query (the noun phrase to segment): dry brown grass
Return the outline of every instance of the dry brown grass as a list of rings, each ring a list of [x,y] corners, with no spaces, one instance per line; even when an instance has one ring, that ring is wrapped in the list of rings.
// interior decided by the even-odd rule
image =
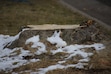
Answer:
[[[77,69],[79,70],[71,68],[70,68],[66,69],[62,70],[64,69],[60,69],[52,71],[47,72],[47,74],[86,74],[86,72],[82,70]]]
[[[108,42],[104,45],[106,45],[106,48],[95,53],[92,57],[89,63],[91,63],[89,65],[90,69],[111,69],[111,45],[110,47],[111,42],[108,43]]]
[[[84,18],[86,17],[80,15],[77,13],[75,13],[68,9],[62,6],[58,3],[57,4],[56,0],[29,0],[29,2],[14,2],[11,0],[2,0],[0,3],[0,33],[7,34],[12,34],[10,35],[16,34],[21,26],[31,24],[75,24],[79,23],[87,18]]]

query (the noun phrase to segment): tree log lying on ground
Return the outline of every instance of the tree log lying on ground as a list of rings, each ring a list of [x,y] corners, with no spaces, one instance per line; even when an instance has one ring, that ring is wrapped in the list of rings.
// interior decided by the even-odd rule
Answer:
[[[28,25],[26,26],[30,28],[30,30],[54,30],[67,29],[75,29],[83,26],[75,25],[62,25],[50,24],[45,24],[43,25]]]
[[[26,26],[29,28],[26,30],[25,30],[22,32],[21,33],[19,37],[20,38],[12,42],[13,43],[9,46],[8,47],[8,48],[23,47],[25,43],[26,39],[30,38],[31,37],[36,35],[40,35],[41,40],[46,43],[47,41],[46,42],[47,37],[48,37],[52,36],[55,30],[57,31],[61,30],[62,34],[61,32],[61,38],[67,42],[67,44],[76,44],[74,43],[81,44],[86,43],[97,42],[101,42],[104,38],[104,40],[107,39],[106,35],[101,31],[100,26],[95,25],[97,24],[92,23],[92,24],[87,26],[86,22],[85,25],[79,26],[81,25],[55,25],[51,24],[50,26],[50,24],[40,25],[30,25]]]

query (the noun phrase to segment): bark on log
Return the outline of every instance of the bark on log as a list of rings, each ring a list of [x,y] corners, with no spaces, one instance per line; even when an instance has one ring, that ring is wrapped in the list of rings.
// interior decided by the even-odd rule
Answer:
[[[46,43],[47,46],[47,37],[48,37],[52,36],[55,30],[57,31],[61,30],[62,33],[61,38],[66,41],[68,45],[71,44],[73,44],[78,43],[78,44],[90,42],[99,42],[103,40],[104,39],[106,39],[106,36],[100,31],[99,27],[98,27],[94,24],[86,27],[85,27],[77,25],[59,25],[59,28],[58,25],[38,25],[38,27],[33,25],[28,26],[30,25],[27,26],[32,28],[28,28],[30,29],[24,31],[20,34],[19,39],[18,39],[13,42],[12,43],[9,47],[8,45],[8,48],[23,47],[25,43],[25,42],[27,39],[36,35],[40,35],[40,40],[45,43]]]

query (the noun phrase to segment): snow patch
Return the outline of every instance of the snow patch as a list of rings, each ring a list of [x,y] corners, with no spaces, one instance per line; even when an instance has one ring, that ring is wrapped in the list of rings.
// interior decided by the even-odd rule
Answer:
[[[34,44],[30,47],[34,48],[38,48],[38,50],[34,53],[38,55],[39,55],[43,53],[46,53],[47,52],[45,44],[41,42],[39,42],[40,38],[39,40],[39,35],[35,36],[34,36],[26,40],[25,44],[29,44],[31,42]]]
[[[45,68],[40,68],[38,73],[37,71],[37,74],[45,74],[49,71],[51,71],[57,69],[61,69],[65,68],[65,66],[58,64],[54,65],[52,65]]]
[[[36,43],[38,43],[40,39],[39,40],[39,35],[35,36],[34,36],[26,40],[25,44],[30,44],[28,43],[33,42],[33,48],[35,44],[36,46]]]
[[[1,34],[0,37],[0,49],[4,49],[5,46],[7,46],[11,45],[12,42],[19,38],[19,36],[21,33],[20,31],[18,34],[14,36],[4,35]]]
[[[58,64],[49,66],[45,68],[40,68],[38,73],[37,71],[37,74],[45,74],[49,71],[55,70],[58,69],[66,69],[71,67],[80,68],[78,69],[83,69],[85,64],[81,63],[77,63],[79,64],[74,64],[64,65]]]
[[[51,52],[54,56],[56,53],[63,52],[65,52],[61,49],[63,48],[59,48],[56,50],[51,50]]]
[[[62,40],[64,39],[60,38],[60,35],[61,31],[57,32],[56,30],[52,36],[47,38],[47,42],[48,41],[52,44],[56,44],[56,47],[63,47],[67,45],[68,44],[64,41]]]
[[[6,71],[11,70],[14,68],[21,67],[19,66],[25,65],[31,62],[36,62],[41,60],[37,59],[30,59],[29,61],[22,58],[25,56],[31,55],[28,50],[25,50],[21,48],[7,49],[8,48],[5,49],[1,52],[4,54],[0,55],[0,72],[2,70]],[[16,54],[19,53],[15,51],[19,50],[20,52],[20,54]],[[3,51],[6,50],[8,51]]]

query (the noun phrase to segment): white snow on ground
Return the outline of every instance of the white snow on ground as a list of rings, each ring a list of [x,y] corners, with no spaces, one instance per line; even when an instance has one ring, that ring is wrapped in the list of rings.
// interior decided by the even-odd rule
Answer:
[[[60,36],[60,32],[61,34],[60,30],[58,33],[56,30],[52,36],[47,38],[47,42],[48,41],[52,44],[56,44],[57,49],[55,50],[51,49],[50,52],[51,53],[53,54],[51,55],[56,55],[56,53],[63,52],[63,53],[67,53],[67,56],[62,60],[57,62],[57,64],[53,65],[51,65],[45,68],[41,68],[37,70],[39,72],[31,72],[31,74],[46,74],[46,72],[57,69],[65,69],[71,67],[80,68],[84,68],[84,66],[88,64],[82,62],[87,62],[91,59],[88,57],[93,55],[93,53],[91,52],[86,52],[80,49],[82,49],[94,47],[96,51],[98,51],[105,48],[105,46],[103,44],[97,43],[90,45],[80,45],[76,44],[72,45],[67,45],[66,41],[63,41],[62,37],[61,39]],[[23,59],[24,56],[28,56],[33,55],[29,50],[25,50],[21,47],[22,48],[17,48],[17,47],[13,49],[3,48],[7,45],[10,44],[15,40],[19,38],[20,33],[15,36],[4,35],[0,35],[0,71],[4,70],[5,71],[10,71],[15,68],[28,64],[32,62],[37,62],[42,60],[40,59],[28,59],[30,60]],[[38,48],[36,52],[34,53],[37,55],[39,55],[43,53],[47,53],[46,47],[44,43],[40,42],[39,35],[35,35],[37,36],[34,36],[26,40],[25,44],[27,44],[31,42],[33,43],[32,48]],[[72,58],[77,55],[79,55],[83,58],[82,59],[81,58],[77,64],[62,65],[64,64],[62,63],[68,62],[66,61]]]
[[[84,58],[88,58],[90,56],[94,54],[92,53],[90,53],[82,51],[81,49],[94,47],[96,50],[104,49],[105,48],[103,44],[98,44],[100,43],[96,44],[98,43],[90,45],[80,45],[74,44],[76,45],[70,45],[63,48],[59,48],[56,50],[51,50],[52,54],[54,55],[59,52],[69,53],[70,55],[66,58],[69,59],[73,57],[73,56],[80,55]]]
[[[39,70],[41,70],[37,73],[40,74],[44,74],[49,71],[57,69],[61,69],[65,68],[65,66],[58,64],[54,65],[52,65],[48,67],[44,68],[40,68]]]
[[[21,32],[19,33],[18,34],[14,36],[4,35],[1,34],[0,37],[0,49],[3,49],[6,45],[10,45],[14,40],[18,39]]]
[[[35,47],[37,42],[39,42],[40,38],[39,40],[39,35],[35,36],[34,36],[26,40],[25,44],[30,44],[28,43],[33,42],[33,46],[31,47]]]
[[[46,47],[42,42],[39,42],[40,38],[39,40],[39,35],[35,36],[34,36],[26,40],[25,44],[27,44],[31,42],[34,44],[30,47],[34,48],[38,48],[38,50],[34,53],[38,55],[39,55],[43,53],[46,53],[47,52]]]
[[[48,41],[53,44],[56,44],[56,47],[63,47],[67,45],[68,44],[64,41],[62,40],[64,39],[60,38],[60,35],[61,31],[57,32],[56,30],[52,36],[47,38],[47,42]]]
[[[80,69],[84,68],[84,65],[86,64],[80,63],[76,63],[78,64],[74,64],[64,65],[58,64],[49,66],[45,68],[40,68],[38,72],[34,73],[30,73],[33,74],[45,74],[49,71],[55,70],[58,69],[66,69],[72,67],[79,68]]]
[[[29,53],[29,51],[27,51],[21,48],[9,49],[5,48],[7,49],[1,49],[3,50],[2,53],[4,55],[0,55],[0,72],[2,70],[6,71],[11,70],[14,68],[16,68],[23,65],[27,64],[31,62],[36,62],[41,60],[37,59],[33,59],[27,60],[23,59],[23,56],[31,55]],[[16,51],[19,50],[22,52],[18,55],[17,56],[17,52],[14,51]],[[5,50],[7,51],[4,51]]]

